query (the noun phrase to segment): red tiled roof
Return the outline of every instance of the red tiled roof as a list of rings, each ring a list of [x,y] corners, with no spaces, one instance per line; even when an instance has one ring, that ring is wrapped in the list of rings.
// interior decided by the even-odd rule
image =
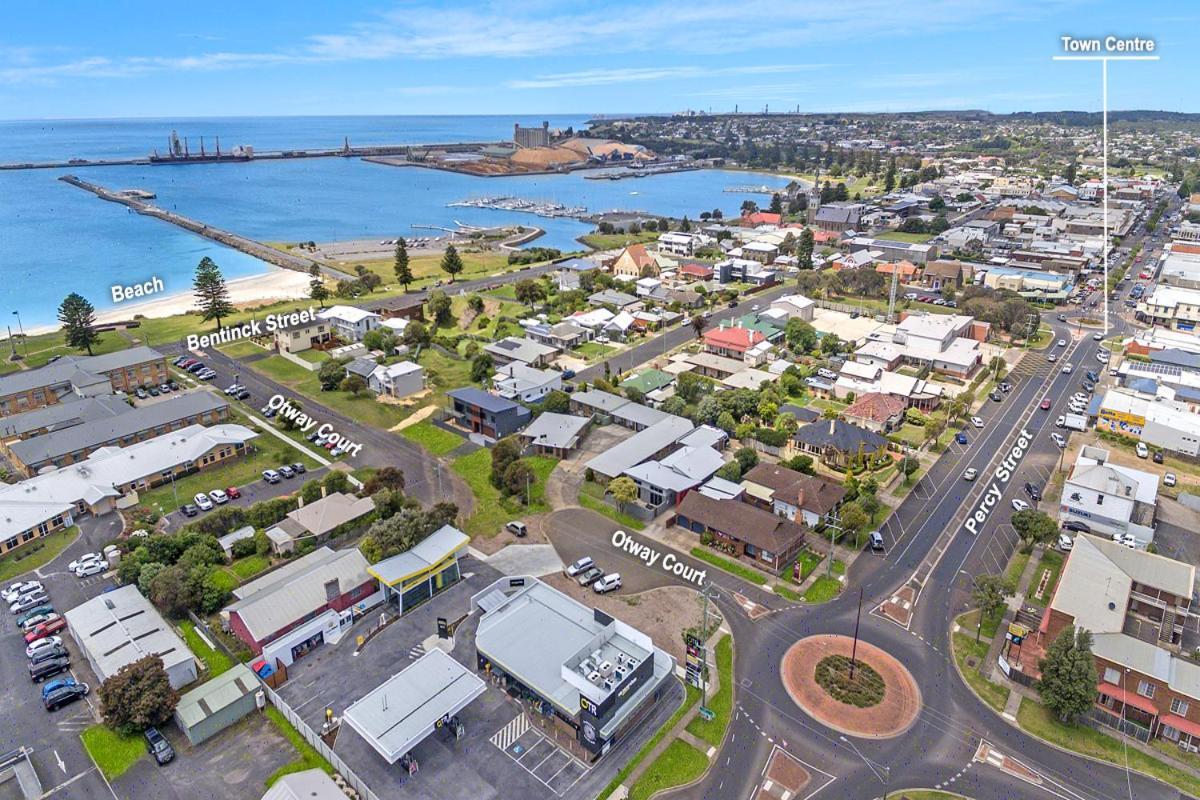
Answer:
[[[910,277],[916,274],[918,270],[917,266],[906,260],[894,263],[890,262],[876,264],[875,268],[876,272],[890,275],[894,270],[898,268],[901,276]]]
[[[854,403],[845,409],[843,415],[849,418],[865,419],[881,423],[904,411],[906,404],[903,399],[895,396],[879,393],[866,393]]]
[[[765,336],[761,333],[752,329],[740,327],[727,327],[707,330],[703,335],[706,344],[738,349],[747,349],[765,340]]]
[[[741,219],[741,225],[760,225],[767,224],[778,225],[781,221],[782,215],[768,212],[763,212],[759,211],[751,214],[745,215]]]
[[[694,276],[707,278],[712,276],[714,272],[712,267],[696,263],[685,263],[679,270],[681,273]]]

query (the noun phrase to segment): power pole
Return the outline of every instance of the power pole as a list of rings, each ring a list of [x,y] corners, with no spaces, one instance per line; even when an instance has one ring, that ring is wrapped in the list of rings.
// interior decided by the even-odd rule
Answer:
[[[863,597],[863,588],[860,586],[860,597],[859,597],[852,652],[849,675],[849,679],[853,682],[855,670],[857,645],[859,636],[859,627],[860,623]]]
[[[895,310],[898,288],[898,282],[899,264],[893,262],[892,278],[891,282],[888,312],[888,324],[895,324]]]

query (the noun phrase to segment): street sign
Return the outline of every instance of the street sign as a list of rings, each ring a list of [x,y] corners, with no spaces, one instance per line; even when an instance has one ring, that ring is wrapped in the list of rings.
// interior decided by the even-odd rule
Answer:
[[[437,617],[437,634],[439,638],[444,639],[449,638],[448,626],[448,622],[447,618]]]

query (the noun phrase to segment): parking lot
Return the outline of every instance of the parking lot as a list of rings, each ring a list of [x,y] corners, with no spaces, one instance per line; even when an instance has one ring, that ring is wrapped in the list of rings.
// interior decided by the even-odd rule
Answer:
[[[619,745],[594,768],[580,762],[539,732],[536,720],[530,719],[517,703],[492,685],[458,715],[467,729],[464,739],[456,742],[436,732],[412,750],[421,768],[415,777],[407,778],[399,766],[390,765],[358,734],[343,724],[334,744],[334,752],[381,797],[441,800],[516,798],[526,800],[593,797],[677,706],[683,690],[677,685],[634,736]],[[454,620],[468,613],[470,597],[501,576],[498,572],[469,556],[462,563],[464,580],[393,623],[369,641],[356,657],[354,631],[335,646],[326,645],[289,667],[289,680],[277,692],[315,730],[319,730],[328,707],[336,715],[424,654],[436,641],[437,617]],[[474,638],[477,616],[471,615],[457,628],[450,655],[473,671],[477,668]],[[377,617],[370,615],[361,625],[372,625]]]

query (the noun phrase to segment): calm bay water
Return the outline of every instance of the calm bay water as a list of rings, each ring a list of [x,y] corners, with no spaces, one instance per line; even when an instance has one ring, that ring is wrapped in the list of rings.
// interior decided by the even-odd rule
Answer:
[[[188,292],[194,266],[205,254],[215,259],[229,278],[262,273],[272,268],[260,261],[93,196],[56,179],[68,172],[112,188],[142,188],[156,192],[159,206],[265,241],[328,240],[422,235],[413,225],[538,225],[548,233],[533,243],[568,250],[580,247],[574,240],[591,226],[568,219],[544,219],[530,214],[446,206],[450,202],[478,196],[508,195],[585,206],[591,211],[636,210],[694,218],[713,207],[733,214],[747,196],[723,192],[726,186],[749,183],[784,186],[785,179],[712,170],[616,181],[585,180],[584,174],[498,178],[479,178],[420,168],[383,166],[354,159],[326,158],[232,164],[87,168],[0,172],[0,314],[18,308],[26,325],[53,323],[56,306],[70,290],[86,295],[98,308],[110,307],[109,286],[160,276],[168,293]],[[164,141],[172,126],[182,135],[213,132],[222,136],[222,148],[245,142],[259,149],[336,146],[346,134],[353,143],[433,142],[502,139],[510,135],[513,117],[346,117],[160,121],[155,120],[52,123],[0,123],[0,162],[145,154],[156,137]],[[583,126],[585,118],[550,118],[551,126]],[[762,203],[765,195],[749,195]]]

